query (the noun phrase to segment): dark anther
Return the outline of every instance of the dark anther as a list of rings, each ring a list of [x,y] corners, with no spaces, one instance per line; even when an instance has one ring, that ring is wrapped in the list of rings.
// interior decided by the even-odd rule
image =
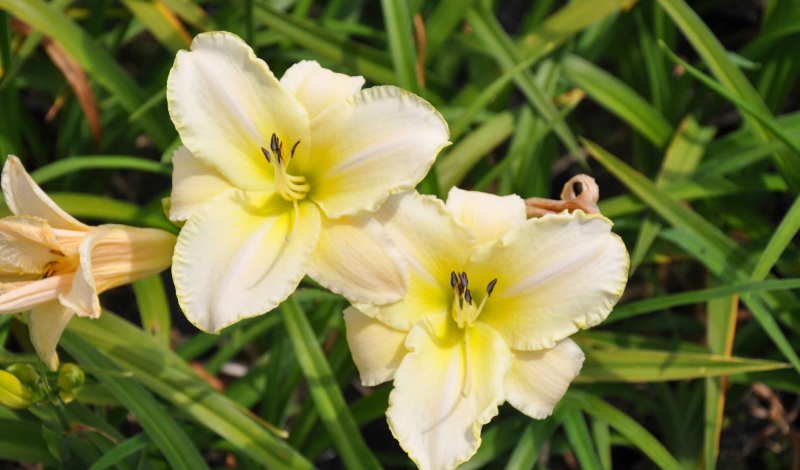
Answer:
[[[459,295],[459,297],[463,295],[463,288],[462,284],[458,283],[457,286],[458,291]]]
[[[297,147],[300,143],[300,140],[298,140],[293,146],[290,153],[290,158],[293,158],[295,151]]]
[[[458,283],[458,281],[455,272],[451,272],[451,287],[454,288],[455,288]]]
[[[487,289],[487,296],[490,296],[492,293],[494,288],[495,288],[497,281],[497,279],[494,279],[488,284]]]
[[[471,293],[469,289],[467,289],[465,293],[465,300],[468,304],[472,305],[472,297]]]
[[[282,161],[282,144],[274,132],[272,135],[270,147],[273,153],[276,157],[278,163],[280,164]]]
[[[573,190],[576,196],[576,197],[581,195],[580,194],[583,192],[583,184],[580,182],[575,182],[573,185]]]
[[[262,147],[261,148],[262,152],[266,158],[267,161],[271,163],[271,159],[269,151],[266,148]]]
[[[468,287],[468,280],[466,272],[463,272],[460,274],[461,278],[461,283],[465,288]]]

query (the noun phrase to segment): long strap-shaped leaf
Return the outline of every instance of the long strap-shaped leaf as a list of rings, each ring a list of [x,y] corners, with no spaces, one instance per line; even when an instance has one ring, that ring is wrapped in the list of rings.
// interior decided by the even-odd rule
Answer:
[[[390,66],[390,58],[382,52],[365,45],[356,43],[317,26],[306,20],[297,18],[274,9],[265,2],[255,1],[255,16],[263,23],[306,48],[331,60],[351,67],[358,73],[373,81],[382,84],[396,84],[398,80]]]
[[[152,391],[173,404],[202,425],[219,435],[268,468],[278,470],[310,470],[314,468],[310,462],[280,439],[261,422],[257,421],[250,412],[215,390],[176,354],[159,343],[152,336],[110,312],[104,311],[99,319],[75,318],[68,324],[68,330],[73,331],[112,359],[123,368],[132,372],[137,380]]]
[[[145,431],[162,452],[173,469],[200,470],[209,468],[195,446],[178,425],[141,385],[131,378],[120,378],[107,374],[98,374],[97,378],[134,414]],[[83,365],[104,370],[121,370],[118,365],[98,351],[74,333],[67,331],[61,339],[61,345]]]
[[[665,148],[673,133],[672,126],[659,110],[654,107],[628,85],[589,61],[575,55],[568,55],[563,58],[564,75],[567,79],[585,91],[592,99],[612,113],[616,115],[656,146],[660,148]]]
[[[763,193],[772,192],[785,193],[788,188],[784,180],[778,174],[767,174],[764,173],[735,178],[711,177],[700,178],[694,181],[688,181],[667,185],[662,188],[674,198],[683,201],[691,201],[736,194],[741,195],[752,193]],[[602,213],[611,219],[644,211],[649,207],[633,194],[623,194],[600,201],[599,206]]]
[[[438,176],[440,189],[443,194],[447,194],[451,187],[459,184],[467,175],[472,167],[491,150],[506,140],[512,133],[514,129],[514,118],[510,112],[504,112],[496,115],[484,123],[462,139],[443,157],[439,161],[434,170]]]
[[[657,439],[631,417],[594,395],[580,390],[570,389],[565,398],[567,402],[580,408],[587,413],[606,422],[618,432],[629,440],[663,470],[682,470],[682,466]]]
[[[717,259],[726,260],[731,266],[726,275],[743,282],[749,280],[748,270],[751,263],[746,254],[739,250],[735,243],[703,217],[683,205],[668,193],[641,174],[594,143],[584,140],[585,147],[598,161],[660,216],[675,227],[685,231],[704,241]],[[762,326],[764,330],[787,359],[800,371],[800,359],[766,306],[756,297],[749,297],[746,302],[753,314]]]
[[[576,383],[599,382],[658,382],[720,376],[750,372],[783,369],[788,367],[787,363],[746,358],[718,356],[701,353],[622,348],[612,348],[608,349],[589,349],[585,351],[586,359],[580,374],[576,379]]]
[[[141,0],[121,0],[123,4],[136,18],[140,20],[155,38],[168,51],[174,54],[183,49],[187,49],[191,42],[191,38],[185,28],[172,11],[159,1]]]
[[[39,168],[31,172],[31,177],[40,185],[71,173],[83,170],[106,169],[128,169],[159,174],[165,176],[170,176],[172,172],[169,167],[158,162],[139,157],[115,155],[92,155],[94,156],[71,157],[55,161]]]
[[[647,313],[658,311],[677,306],[702,302],[735,295],[758,291],[771,291],[787,289],[800,289],[800,279],[782,279],[740,284],[679,293],[670,295],[662,296],[624,304],[615,308],[603,324],[605,326],[611,323]]]
[[[48,450],[47,444],[42,435],[42,423],[38,421],[4,418],[0,418],[0,459],[12,461],[20,461],[39,462],[46,466],[55,468],[58,463],[54,457]]]
[[[71,54],[90,76],[113,94],[128,112],[133,112],[143,104],[146,98],[145,94],[106,51],[88,34],[60,11],[41,0],[0,0],[0,8],[5,9],[35,29],[51,37]],[[174,128],[165,117],[152,111],[141,117],[138,123],[162,149],[167,147],[172,141],[175,134]]]
[[[417,79],[416,70],[417,53],[412,40],[412,25],[406,0],[381,0],[385,26],[389,42],[389,47],[399,86],[416,94],[420,94],[421,86]]]
[[[711,470],[715,469],[719,448],[719,441],[721,433],[725,400],[726,381],[722,378],[706,378],[705,429],[705,468]],[[734,337],[738,307],[738,298],[734,298],[725,303],[725,299],[709,302],[708,311],[708,346],[712,353],[730,356]],[[800,198],[798,198],[786,214],[767,245],[751,275],[751,280],[758,281],[764,280],[800,228]],[[745,301],[749,301],[752,294],[748,292],[743,294]]]
[[[581,410],[573,407],[566,411],[563,426],[570,445],[575,453],[582,470],[602,470],[602,466],[599,459],[596,449],[594,447],[585,418]]]
[[[707,346],[711,353],[728,357],[732,355],[732,347],[736,324],[736,320],[739,304],[739,297],[736,295],[728,297],[715,299],[707,303]],[[704,454],[705,468],[711,470],[715,468],[717,456],[719,452],[719,441],[724,413],[726,377],[705,378],[705,399]]]
[[[133,282],[133,287],[140,316],[142,323],[147,331],[166,347],[170,347],[171,319],[171,313],[168,300],[163,281],[159,275],[156,275]]]
[[[542,56],[554,50],[574,35],[610,15],[623,9],[630,9],[638,0],[573,0],[553,14],[549,16],[530,33],[519,39],[519,48],[524,57]]]
[[[128,202],[85,193],[48,193],[57,205],[75,217],[112,222],[124,223],[130,225],[158,228],[177,233],[177,227],[167,220],[161,211],[155,212]],[[12,215],[4,205],[0,205],[0,216]]]
[[[295,349],[299,363],[308,383],[311,396],[315,403],[320,417],[335,445],[347,468],[353,470],[380,469],[380,465],[362,438],[357,424],[349,410],[312,328],[297,300],[291,296],[279,307],[290,339]]]
[[[754,119],[777,138],[784,142],[790,149],[794,151],[795,157],[800,155],[800,144],[787,133],[774,118],[771,114],[765,113],[756,105],[751,104],[730,91],[679,57],[670,50],[662,40],[659,44],[661,48],[671,60],[680,65],[689,73],[710,88],[730,101]]]
[[[499,64],[506,70],[512,69],[523,60],[514,43],[504,31],[491,10],[477,6],[467,11],[467,19],[472,26],[476,34],[487,46]],[[537,85],[531,72],[527,71],[515,77],[514,81],[542,117],[549,121],[556,119],[558,112],[555,106]],[[578,145],[574,135],[566,123],[562,122],[557,125],[554,130],[560,139],[569,150],[578,153]]]
[[[726,50],[704,22],[684,0],[658,0],[659,4],[672,18],[718,80],[732,92],[766,116],[771,116],[771,113],[759,94],[743,73],[730,58]],[[790,187],[796,194],[800,189],[800,160],[797,156],[784,152],[780,152],[775,155],[777,165]],[[762,141],[767,141],[771,138],[768,129],[749,115],[745,115]]]
[[[146,432],[136,435],[122,442],[107,452],[90,467],[89,470],[105,470],[120,461],[144,448],[151,440]]]
[[[712,140],[716,129],[712,127],[701,127],[692,116],[688,116],[679,125],[665,154],[660,171],[654,183],[662,187],[667,184],[687,180],[694,172],[705,151],[705,147]],[[662,222],[649,213],[643,220],[631,258],[631,264],[629,276],[632,276],[655,240],[662,227]]]

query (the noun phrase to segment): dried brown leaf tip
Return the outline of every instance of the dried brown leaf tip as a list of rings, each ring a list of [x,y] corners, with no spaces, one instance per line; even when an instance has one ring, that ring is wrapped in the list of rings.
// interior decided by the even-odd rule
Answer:
[[[571,213],[576,210],[581,210],[588,214],[596,214],[600,213],[597,203],[599,199],[599,187],[593,178],[585,174],[581,174],[573,177],[565,184],[560,196],[561,200],[556,200],[534,197],[525,200],[527,216],[529,218],[540,217],[547,214],[559,213],[567,209]]]

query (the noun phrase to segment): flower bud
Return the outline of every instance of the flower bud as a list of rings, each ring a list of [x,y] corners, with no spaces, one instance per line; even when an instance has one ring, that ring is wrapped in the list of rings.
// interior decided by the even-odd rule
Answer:
[[[83,371],[76,364],[70,363],[64,363],[59,371],[58,379],[57,383],[60,388],[59,395],[63,402],[70,403],[74,398],[74,394],[78,392],[84,383],[85,376]]]
[[[35,394],[25,386],[21,380],[13,374],[4,370],[0,370],[0,405],[10,408],[17,409],[24,409],[30,406],[36,398]]]
[[[28,364],[14,364],[5,369],[15,376],[25,385],[29,387],[37,386],[40,382],[40,378],[33,367]]]

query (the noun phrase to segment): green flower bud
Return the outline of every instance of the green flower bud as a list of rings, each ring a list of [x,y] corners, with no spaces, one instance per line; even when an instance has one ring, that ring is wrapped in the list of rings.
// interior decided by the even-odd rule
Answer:
[[[27,364],[14,364],[9,367],[6,370],[18,378],[24,385],[31,387],[38,385],[40,380],[39,376],[31,365]]]
[[[69,392],[77,391],[79,389],[83,386],[85,377],[84,373],[79,366],[73,363],[65,363],[60,367],[57,384],[63,390]]]
[[[85,377],[84,373],[77,364],[69,363],[65,363],[60,367],[57,384],[60,388],[59,395],[61,399],[64,403],[69,403],[74,400],[74,396],[79,390],[83,386]]]
[[[59,396],[61,400],[64,404],[68,404],[72,402],[75,398],[74,393],[62,390],[60,391],[59,392]]]
[[[21,380],[11,373],[6,371],[0,370],[0,405],[10,408],[17,409],[24,409],[30,406],[36,398],[36,395],[23,384]]]

